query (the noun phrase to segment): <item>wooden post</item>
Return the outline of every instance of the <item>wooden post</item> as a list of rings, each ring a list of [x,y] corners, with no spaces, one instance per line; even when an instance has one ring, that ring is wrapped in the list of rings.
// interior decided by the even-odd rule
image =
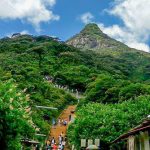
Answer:
[[[90,139],[88,141],[88,146],[93,145],[93,141],[94,140]]]
[[[128,150],[136,150],[134,149],[135,145],[135,142],[134,141],[135,137],[133,136],[129,136],[128,139]]]
[[[81,148],[85,148],[86,146],[86,139],[81,139]]]
[[[150,150],[149,135],[147,130],[145,133],[144,131],[144,140],[145,150]]]
[[[99,149],[100,147],[100,139],[95,139],[95,144]]]

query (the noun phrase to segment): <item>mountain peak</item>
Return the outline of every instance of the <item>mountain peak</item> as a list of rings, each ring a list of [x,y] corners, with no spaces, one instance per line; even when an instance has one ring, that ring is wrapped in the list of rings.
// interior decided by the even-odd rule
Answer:
[[[69,45],[71,45],[78,48],[83,49],[97,50],[104,49],[112,49],[120,47],[125,46],[124,44],[117,41],[111,38],[105,34],[101,31],[97,24],[93,23],[89,23],[91,24],[87,24],[84,28],[79,34],[77,34],[71,38],[67,41],[65,42]]]
[[[97,34],[102,33],[102,32],[98,26],[98,25],[94,23],[91,23],[87,24],[81,32],[84,33],[82,32],[89,34],[87,33],[92,33],[93,35],[93,33]]]

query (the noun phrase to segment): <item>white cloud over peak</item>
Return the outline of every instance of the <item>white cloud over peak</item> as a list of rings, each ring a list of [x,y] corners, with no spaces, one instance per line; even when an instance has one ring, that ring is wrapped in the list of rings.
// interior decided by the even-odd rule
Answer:
[[[30,34],[29,31],[25,30],[24,30],[19,33],[22,35]]]
[[[116,39],[124,43],[133,48],[140,49],[138,50],[150,51],[150,49],[149,45],[146,44],[149,39],[150,35],[150,18],[149,20],[150,12],[150,0],[114,0],[114,6],[109,10],[107,10],[108,13],[115,16],[120,18],[123,22],[123,24],[122,26],[116,25],[114,25],[107,27],[100,23],[99,25],[103,32]]]
[[[57,15],[53,14],[52,10],[49,9],[54,6],[56,4],[56,0],[0,0],[0,19],[11,19],[15,20],[16,19],[26,20],[28,22],[33,24],[36,28],[38,31],[40,28],[40,23],[42,22],[46,22],[55,20],[59,20],[61,18]]]
[[[80,16],[80,20],[85,24],[87,24],[91,22],[93,22],[91,21],[95,18],[94,17],[90,12],[87,12],[85,13]]]
[[[98,24],[100,28],[104,33],[117,40],[121,42],[126,44],[127,45],[132,48],[134,48],[148,52],[150,51],[150,49],[148,45],[141,39],[139,37],[135,32],[135,34],[127,29],[126,27],[121,27],[118,25],[113,25],[108,27],[104,26],[105,25],[101,23],[99,24]]]

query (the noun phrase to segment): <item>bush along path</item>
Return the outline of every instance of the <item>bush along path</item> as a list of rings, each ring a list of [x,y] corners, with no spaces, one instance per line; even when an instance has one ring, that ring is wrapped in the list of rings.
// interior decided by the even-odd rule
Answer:
[[[66,134],[67,130],[69,124],[73,122],[75,117],[75,113],[76,105],[71,105],[69,106],[65,109],[64,110],[60,115],[58,119],[56,124],[52,126],[51,130],[50,131],[49,139],[47,141],[47,145],[50,145],[48,144],[52,145],[53,141],[54,138],[55,142],[53,143],[56,143],[57,149],[58,149],[60,143],[60,139],[62,139],[63,143],[62,141],[62,146],[65,142],[65,145],[64,150],[69,150],[69,148],[67,142],[67,138]]]

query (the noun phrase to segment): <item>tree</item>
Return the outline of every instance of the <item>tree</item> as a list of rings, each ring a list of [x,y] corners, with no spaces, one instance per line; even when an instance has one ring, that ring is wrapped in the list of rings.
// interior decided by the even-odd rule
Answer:
[[[38,46],[36,47],[35,47],[31,50],[34,52],[37,54],[38,54],[39,60],[39,68],[41,68],[41,63],[43,59],[43,55],[45,54],[45,50],[42,46]]]
[[[86,90],[87,97],[85,98],[89,101],[98,102],[106,103],[110,101],[110,99],[108,99],[106,93],[108,90],[109,89],[113,87],[114,87],[114,86],[116,83],[115,79],[112,76],[103,74],[99,76],[94,82],[90,83],[88,87],[87,88],[87,92]]]
[[[21,149],[21,138],[28,136],[29,138],[33,136],[34,134],[34,127],[33,129],[34,124],[30,115],[28,102],[29,98],[29,97],[22,92],[17,90],[16,86],[14,85],[12,81],[9,81],[5,83],[0,82],[0,143],[1,147],[3,150],[7,150],[11,149],[16,150]]]
[[[120,102],[123,101],[127,100],[132,98],[133,99],[141,95],[149,95],[150,93],[150,86],[145,84],[137,83],[130,83],[130,84],[126,86],[121,88],[119,94],[119,100]]]

